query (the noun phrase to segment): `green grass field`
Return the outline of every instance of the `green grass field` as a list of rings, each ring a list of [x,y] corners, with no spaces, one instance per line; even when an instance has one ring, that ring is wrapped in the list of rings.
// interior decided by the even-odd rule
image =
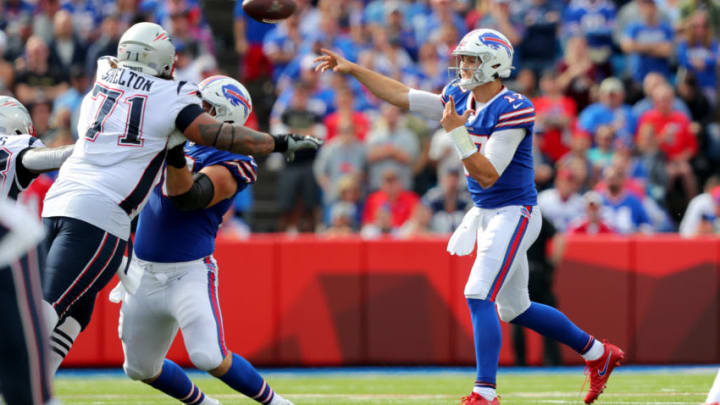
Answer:
[[[298,405],[325,404],[339,405],[380,404],[402,404],[417,405],[457,404],[460,396],[466,393],[474,377],[472,373],[447,372],[415,373],[368,373],[348,374],[342,373],[301,374],[270,373],[268,379],[272,387]],[[618,372],[614,374],[606,391],[595,404],[701,404],[714,379],[713,369],[699,369],[675,369],[653,372]],[[125,405],[146,404],[158,405],[179,403],[142,384],[120,377],[83,375],[60,378],[56,381],[56,389],[65,404],[121,404]],[[581,371],[564,373],[501,373],[498,380],[503,405],[558,404],[582,404],[583,395],[579,392],[585,378]],[[193,373],[193,380],[208,394],[220,400],[224,405],[257,403],[236,393],[217,380]]]

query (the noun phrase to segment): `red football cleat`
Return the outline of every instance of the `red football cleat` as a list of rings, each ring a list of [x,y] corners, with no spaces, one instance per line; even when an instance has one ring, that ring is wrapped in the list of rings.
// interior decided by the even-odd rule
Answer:
[[[716,402],[712,402],[714,403],[706,403],[702,405],[720,405],[720,403]]]
[[[608,343],[604,339],[604,353],[599,359],[592,361],[586,361],[587,372],[590,380],[590,386],[587,394],[584,400],[585,404],[590,404],[595,401],[604,390],[608,379],[614,368],[620,365],[624,359],[624,352],[616,346]]]
[[[463,405],[500,405],[499,399],[497,397],[491,402],[475,392],[473,392],[468,396],[462,397],[460,404]]]

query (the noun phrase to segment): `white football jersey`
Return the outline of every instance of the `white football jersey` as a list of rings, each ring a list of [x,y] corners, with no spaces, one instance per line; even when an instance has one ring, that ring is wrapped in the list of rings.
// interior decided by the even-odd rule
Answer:
[[[56,181],[47,194],[42,217],[65,216],[83,220],[125,240],[129,237],[131,221],[143,207],[152,189],[158,182],[161,176],[169,134],[176,129],[175,122],[179,112],[190,104],[201,104],[196,85],[152,76],[124,68],[115,67],[110,57],[99,58],[95,83],[92,89],[83,99],[78,121],[78,140],[71,155],[63,165]]]
[[[0,198],[5,197],[9,197],[13,199],[17,199],[17,195],[27,187],[32,181],[25,181],[26,185],[17,177],[17,165],[20,152],[29,147],[43,147],[42,142],[30,135],[4,135],[0,134]]]

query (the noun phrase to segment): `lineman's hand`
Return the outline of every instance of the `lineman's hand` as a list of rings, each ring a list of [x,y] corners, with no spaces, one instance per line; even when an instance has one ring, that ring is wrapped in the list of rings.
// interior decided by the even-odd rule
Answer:
[[[469,109],[465,111],[465,112],[462,116],[458,115],[455,107],[454,100],[452,96],[450,96],[449,100],[446,104],[443,112],[443,116],[440,122],[445,131],[449,132],[458,127],[463,126],[466,122],[469,116],[473,111]]]
[[[336,73],[348,74],[352,71],[354,64],[335,52],[323,48],[320,51],[323,55],[314,59],[314,63],[318,63],[314,71],[320,72],[324,72],[328,70],[331,70]]]
[[[280,152],[284,154],[288,162],[293,161],[295,151],[307,149],[317,150],[322,145],[322,141],[314,137],[306,135],[288,134],[283,134],[279,135],[271,135],[275,142],[274,152]]]

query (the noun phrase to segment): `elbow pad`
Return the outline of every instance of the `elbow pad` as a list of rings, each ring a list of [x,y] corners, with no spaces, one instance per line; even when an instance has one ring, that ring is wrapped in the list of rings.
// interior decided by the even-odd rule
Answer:
[[[210,178],[203,173],[198,173],[194,175],[194,181],[190,190],[183,194],[169,197],[170,200],[174,207],[180,211],[191,211],[206,208],[212,200],[214,195],[214,187]]]

